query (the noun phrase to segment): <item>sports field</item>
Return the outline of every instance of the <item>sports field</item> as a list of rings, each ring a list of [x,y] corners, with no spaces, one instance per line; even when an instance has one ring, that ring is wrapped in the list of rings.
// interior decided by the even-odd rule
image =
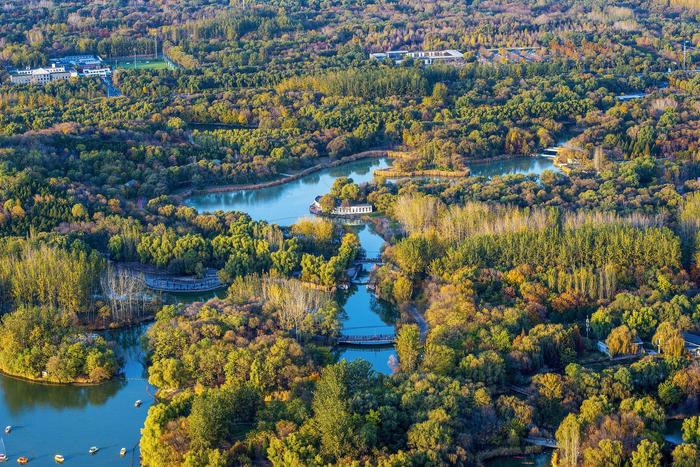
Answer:
[[[134,61],[133,59],[127,59],[117,60],[114,65],[114,68],[119,69],[148,69],[155,70],[171,68],[171,65],[163,59],[143,59],[139,58]]]

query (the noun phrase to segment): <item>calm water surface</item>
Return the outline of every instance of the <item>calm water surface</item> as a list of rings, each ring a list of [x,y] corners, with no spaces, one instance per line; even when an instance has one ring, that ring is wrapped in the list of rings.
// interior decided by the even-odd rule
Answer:
[[[483,176],[488,177],[517,174],[532,175],[541,175],[544,170],[560,171],[554,165],[553,159],[545,157],[518,157],[516,158],[491,162],[468,164],[471,176]]]
[[[374,170],[388,167],[390,162],[386,159],[367,159],[353,162],[337,167],[316,172],[300,179],[282,185],[256,190],[238,191],[223,193],[213,193],[193,196],[184,203],[202,212],[212,212],[217,210],[246,212],[255,220],[263,220],[281,225],[290,225],[296,222],[301,217],[309,216],[309,206],[313,201],[314,197],[328,192],[336,178],[346,176],[351,177],[355,183],[363,183],[371,180]]]
[[[552,450],[546,450],[539,454],[526,455],[520,456],[509,456],[491,459],[485,462],[485,465],[491,467],[512,467],[527,466],[546,467],[551,466]]]
[[[140,339],[146,327],[141,326],[105,333],[107,338],[116,342],[125,361],[124,371],[125,377],[101,385],[84,387],[43,385],[6,377],[0,377],[0,426],[13,425],[11,434],[1,433],[11,464],[15,463],[17,456],[28,456],[31,465],[52,465],[54,454],[61,453],[66,459],[66,464],[111,466],[122,465],[131,465],[133,454],[135,465],[139,463],[138,451],[133,451],[140,439],[140,431],[152,400],[153,389],[148,386],[145,373],[144,356],[140,343]],[[95,456],[87,453],[92,445],[101,448]],[[119,450],[124,446],[129,450],[125,458],[120,457]],[[134,403],[138,398],[144,402],[140,408],[135,408]]]

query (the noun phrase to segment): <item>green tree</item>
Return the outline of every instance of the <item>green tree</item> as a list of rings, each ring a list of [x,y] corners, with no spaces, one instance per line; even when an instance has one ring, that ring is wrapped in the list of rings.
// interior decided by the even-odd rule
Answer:
[[[396,349],[399,359],[401,371],[409,373],[416,369],[420,360],[422,352],[422,347],[420,331],[417,325],[410,324],[402,326],[396,337]]]
[[[675,447],[672,454],[673,460],[673,467],[700,467],[700,452],[696,446],[692,444],[680,444]]]
[[[606,342],[610,356],[613,357],[620,355],[628,355],[636,353],[636,344],[634,344],[634,334],[627,326],[623,325],[613,329],[607,337]]]
[[[253,421],[261,402],[259,394],[253,389],[245,384],[236,388],[214,389],[208,389],[193,401],[191,411],[188,417],[188,428],[192,444],[197,449],[204,449],[220,447],[223,442],[229,440],[235,431],[239,431]]]
[[[585,449],[583,453],[584,465],[587,465],[599,467],[619,467],[623,465],[624,457],[622,444],[620,441],[607,439],[603,439],[598,443],[597,447],[590,447]]]
[[[314,424],[318,431],[321,442],[321,452],[330,459],[338,459],[348,455],[356,456],[362,453],[365,447],[362,428],[358,419],[351,411],[349,403],[352,393],[350,388],[357,389],[368,380],[369,364],[363,361],[348,362],[344,360],[339,363],[325,368],[315,390],[312,404],[314,415]]]
[[[662,455],[659,446],[656,442],[644,439],[638,445],[636,450],[632,454],[631,463],[633,467],[660,467],[662,464]]]
[[[690,443],[700,447],[700,416],[693,416],[688,418],[683,421],[682,429],[683,439],[686,443]]]

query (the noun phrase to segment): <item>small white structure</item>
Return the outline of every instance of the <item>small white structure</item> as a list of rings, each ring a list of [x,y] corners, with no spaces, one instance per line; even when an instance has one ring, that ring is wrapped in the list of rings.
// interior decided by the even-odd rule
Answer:
[[[389,51],[381,53],[376,53],[370,54],[371,59],[384,60],[389,60],[394,61],[397,65],[408,59],[412,59],[421,61],[426,65],[431,65],[435,63],[463,63],[464,59],[464,55],[460,51],[452,49],[447,50],[433,51]]]
[[[624,94],[616,96],[616,99],[620,101],[627,101],[637,99],[641,99],[647,96],[647,94],[643,93],[638,93],[636,94]]]

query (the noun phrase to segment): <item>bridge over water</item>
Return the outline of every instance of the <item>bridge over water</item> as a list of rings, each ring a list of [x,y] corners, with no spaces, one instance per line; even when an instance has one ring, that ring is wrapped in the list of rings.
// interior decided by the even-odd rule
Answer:
[[[555,439],[551,438],[532,437],[528,437],[523,440],[526,442],[538,446],[550,448],[555,449],[558,447]]]
[[[374,335],[341,335],[336,338],[336,345],[373,346],[386,346],[394,344],[396,335],[390,334],[376,334]]]

